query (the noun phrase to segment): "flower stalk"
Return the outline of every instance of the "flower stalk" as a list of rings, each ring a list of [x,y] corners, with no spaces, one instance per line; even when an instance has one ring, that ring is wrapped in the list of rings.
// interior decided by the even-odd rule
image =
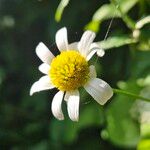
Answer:
[[[126,91],[119,89],[113,89],[113,92],[119,94],[125,95],[131,97],[136,98],[136,100],[139,99],[143,101],[145,101],[150,102],[150,99],[146,98],[136,94]]]

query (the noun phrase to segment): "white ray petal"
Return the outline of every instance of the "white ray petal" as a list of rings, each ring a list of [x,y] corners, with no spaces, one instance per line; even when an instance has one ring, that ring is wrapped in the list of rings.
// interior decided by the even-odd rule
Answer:
[[[67,31],[66,27],[65,27],[61,28],[61,29],[57,31],[55,38],[57,47],[58,47],[59,51],[63,51],[68,50],[68,44]]]
[[[98,50],[92,50],[88,55],[87,53],[86,60],[89,61],[90,60],[97,51]]]
[[[66,92],[64,98],[65,101],[67,102],[71,94],[71,92]]]
[[[78,48],[81,54],[86,57],[88,54],[90,49],[90,45],[91,45],[96,35],[94,32],[90,31],[85,31],[82,36],[80,42],[79,40]]]
[[[78,50],[78,42],[75,42],[68,45],[68,50]]]
[[[96,70],[94,65],[90,65],[92,66],[89,66],[90,71],[89,75],[91,79],[94,78],[96,78],[97,75]]]
[[[105,55],[105,51],[102,49],[97,49],[97,54],[99,57],[103,57]]]
[[[47,47],[44,43],[40,42],[37,46],[36,49],[36,53],[39,58],[45,63],[50,64],[52,60],[54,57],[54,56]]]
[[[105,53],[105,52],[101,47],[101,46],[96,43],[92,43],[90,47],[90,49],[91,51],[96,50],[97,54],[99,57],[103,57]]]
[[[97,55],[100,57],[103,57],[105,53],[105,52],[98,44],[94,43],[93,42],[90,46],[90,49],[88,54],[86,58],[86,59],[88,62],[97,51]]]
[[[59,120],[63,120],[64,118],[64,117],[61,106],[63,98],[64,92],[60,91],[56,93],[52,101],[51,108],[53,115]]]
[[[38,70],[45,74],[49,74],[48,73],[50,69],[50,65],[49,65],[45,63],[44,63],[40,65],[38,69],[40,69]]]
[[[30,95],[32,95],[37,92],[50,89],[54,88],[54,87],[50,81],[50,79],[47,75],[42,77],[32,85],[30,91]]]
[[[113,90],[112,89],[109,85],[109,84],[102,80],[97,78],[93,78],[95,79],[91,79],[84,87],[87,92],[100,104],[103,105],[111,98],[113,94]]]
[[[68,96],[67,105],[67,108],[69,116],[72,121],[78,121],[79,117],[79,98],[80,100],[79,96],[79,92],[80,91],[77,90],[69,92],[69,94],[67,94],[71,96]]]

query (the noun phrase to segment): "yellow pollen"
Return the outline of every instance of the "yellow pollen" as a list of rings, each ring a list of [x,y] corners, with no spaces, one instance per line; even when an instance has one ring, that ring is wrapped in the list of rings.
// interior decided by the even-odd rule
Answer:
[[[51,67],[49,71],[49,75],[53,84],[60,90],[64,91],[68,91],[76,89],[84,85],[87,81],[89,77],[89,68],[88,63],[84,57],[77,51],[71,50],[67,51],[65,51],[63,52],[52,60]]]

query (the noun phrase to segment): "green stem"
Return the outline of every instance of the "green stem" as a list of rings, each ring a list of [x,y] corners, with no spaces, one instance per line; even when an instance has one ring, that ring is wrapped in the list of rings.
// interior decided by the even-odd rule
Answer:
[[[122,94],[125,95],[136,98],[137,99],[139,99],[145,101],[150,102],[150,99],[143,97],[139,95],[137,95],[133,93],[128,92],[123,90],[117,89],[113,89],[113,92],[116,93]]]
[[[135,28],[135,24],[133,20],[126,14],[128,13],[124,13],[120,7],[119,3],[115,0],[111,0],[111,1],[114,5],[118,6],[118,10],[120,14],[122,19],[126,24],[129,29],[134,30]]]

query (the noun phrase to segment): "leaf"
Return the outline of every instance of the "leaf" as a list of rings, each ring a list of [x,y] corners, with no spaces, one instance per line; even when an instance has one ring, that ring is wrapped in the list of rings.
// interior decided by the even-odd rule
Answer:
[[[150,122],[146,123],[142,123],[141,126],[141,137],[144,138],[149,138],[150,140]],[[148,116],[148,113],[150,113],[150,110],[147,114],[147,118],[149,118],[150,116],[150,115]]]
[[[117,4],[115,7],[115,5],[111,3],[112,4],[105,4],[100,7],[94,14],[92,18],[92,21],[88,23],[85,27],[87,29],[92,30],[96,32],[98,32],[99,28],[99,26],[93,24],[95,24],[95,23],[100,25],[101,22],[107,19],[109,19],[115,17],[115,18],[117,17],[121,17],[121,13],[120,12],[117,8],[119,5],[120,10],[121,8],[122,13],[126,14],[137,2],[139,0],[119,0],[118,2],[117,0]],[[93,27],[94,25],[94,29]]]
[[[115,5],[111,4],[105,4],[99,8],[95,13],[93,16],[92,20],[96,21],[100,21],[111,18],[115,15],[115,17],[119,17],[120,15],[120,14]],[[113,13],[116,11],[116,14]]]
[[[101,45],[99,46],[106,50],[107,49],[109,49],[119,47],[125,45],[131,44],[136,42],[136,40],[129,37],[130,36],[123,35],[118,36],[110,37],[106,40],[104,40],[100,42],[97,42],[98,45]]]
[[[150,148],[150,139],[144,139],[140,141],[138,145],[137,150],[149,150]]]
[[[142,77],[144,77],[150,74],[150,60],[149,62],[150,55],[150,51],[145,52],[143,51],[136,51],[135,55],[134,56],[134,60],[131,66],[131,75],[133,79],[137,78],[138,79]],[[132,49],[135,50],[137,49]]]
[[[139,129],[136,123],[137,122],[134,122],[129,114],[129,111],[132,105],[132,101],[127,97],[121,96],[116,96],[118,97],[114,100],[117,102],[108,108],[109,109],[106,114],[107,114],[107,131],[109,136],[109,140],[115,144],[116,145],[127,147],[132,147],[136,146],[137,143],[139,139],[140,134]],[[125,107],[122,107],[123,106]]]
[[[116,2],[116,4],[120,5],[120,9],[121,9],[123,13],[127,13],[138,1],[139,0],[131,0],[133,1],[129,0],[115,0]]]
[[[106,113],[107,126],[106,129],[108,136],[109,140],[115,144],[123,147],[135,147],[139,141],[140,135],[139,125],[133,120],[130,114],[130,110],[134,102],[131,97],[121,95],[117,95],[112,101],[112,102],[108,107]],[[137,86],[134,81],[130,81],[127,88],[132,91],[132,90],[136,91]]]
[[[55,14],[55,19],[58,23],[60,21],[65,7],[68,5],[70,0],[61,0],[60,4],[59,4]]]

